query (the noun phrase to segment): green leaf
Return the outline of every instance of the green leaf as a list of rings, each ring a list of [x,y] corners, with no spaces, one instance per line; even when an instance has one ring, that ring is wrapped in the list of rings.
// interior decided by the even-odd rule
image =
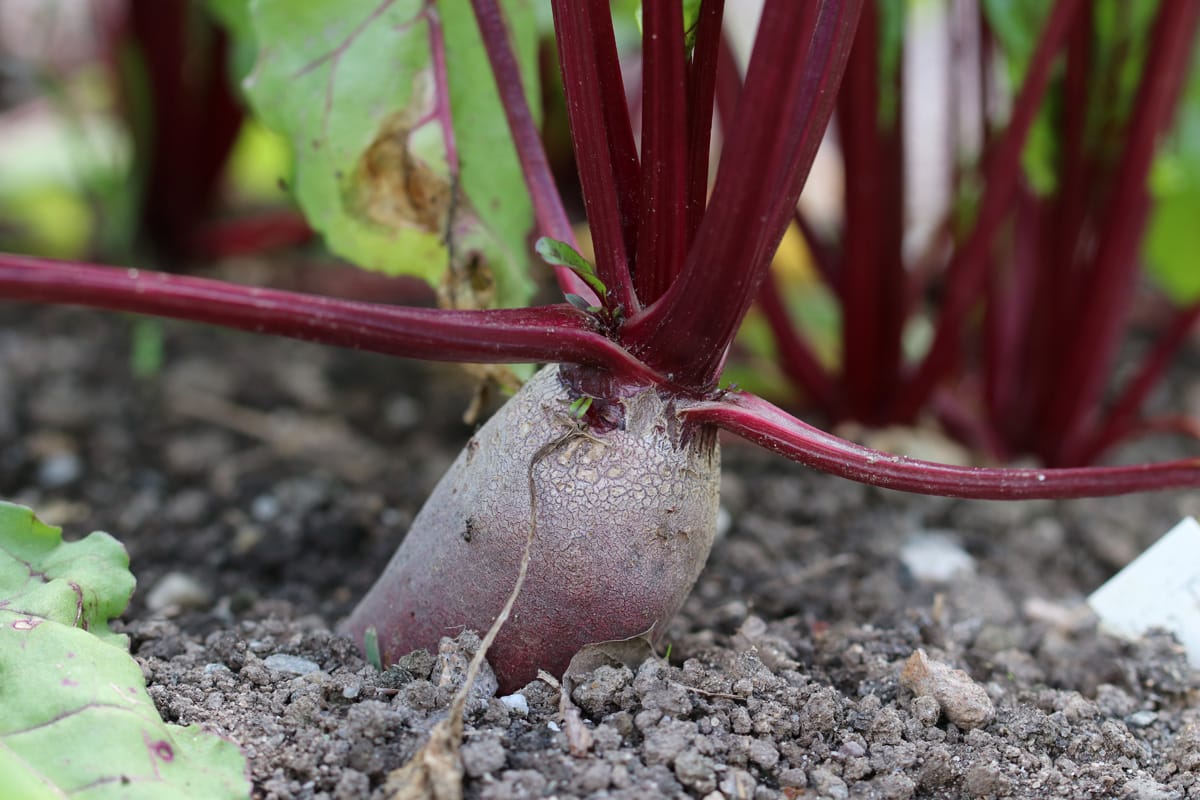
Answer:
[[[1149,275],[1174,301],[1182,305],[1200,301],[1200,204],[1200,51],[1196,51],[1173,129],[1151,170],[1150,187],[1155,204],[1148,227],[1144,250]]]
[[[984,0],[982,8],[988,23],[1003,48],[1011,75],[1018,82],[1022,78],[1035,49],[1039,33],[1043,28],[1052,5],[1041,0]]]
[[[578,274],[602,299],[607,293],[607,288],[597,275],[593,265],[585,259],[570,245],[565,242],[548,237],[541,237],[536,241],[535,249],[545,262],[553,266],[563,266]]]
[[[121,544],[106,533],[96,531],[78,543],[63,544],[60,530],[43,524],[28,508],[0,501],[0,609],[25,613],[44,619],[78,627],[123,648],[127,646],[126,639],[111,632],[107,624],[124,610],[136,583],[128,568],[128,558]]]
[[[295,153],[294,193],[309,221],[333,251],[362,267],[387,273],[416,275],[445,288],[450,306],[523,305],[532,294],[526,238],[532,227],[532,209],[489,65],[468,0],[256,0],[250,8],[260,58],[246,84],[250,100],[264,122],[290,140]],[[502,2],[530,98],[540,95],[535,84],[537,31],[529,0]],[[439,70],[433,55],[444,47],[445,73]]]
[[[229,35],[232,43],[229,55],[230,75],[239,82],[248,75],[255,61],[257,50],[250,14],[250,0],[208,0],[207,6],[210,14],[220,26],[224,27]]]
[[[1019,87],[1023,81],[1052,5],[1041,0],[984,0],[983,10],[1004,53],[1009,79],[1013,87]],[[1021,157],[1022,165],[1027,181],[1035,193],[1044,196],[1053,192],[1057,185],[1058,141],[1054,122],[1056,105],[1060,102],[1057,93],[1050,91],[1034,119]]]
[[[1184,305],[1200,301],[1200,196],[1200,175],[1188,190],[1159,198],[1148,229],[1145,252],[1149,274],[1174,302]]]
[[[76,543],[62,543],[61,532],[40,522],[29,509],[0,501],[0,776],[0,797],[34,800],[67,796],[103,800],[107,798],[228,798],[249,796],[244,759],[233,744],[194,726],[186,727],[164,724],[146,690],[141,668],[128,653],[125,637],[110,632],[109,621],[125,608],[134,585],[124,548],[108,534],[96,532]]]
[[[881,130],[890,130],[895,126],[899,104],[899,91],[898,74],[900,69],[903,50],[904,32],[909,3],[892,0],[876,0],[879,16],[879,60],[878,64],[879,98],[878,120]]]

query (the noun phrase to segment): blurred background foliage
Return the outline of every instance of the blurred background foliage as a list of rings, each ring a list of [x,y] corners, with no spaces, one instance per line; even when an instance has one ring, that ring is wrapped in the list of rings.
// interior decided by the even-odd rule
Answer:
[[[263,213],[291,213],[292,154],[286,141],[246,114],[239,83],[253,67],[255,46],[248,38],[247,0],[0,0],[0,248],[29,254],[181,269],[223,256],[219,248],[206,247],[209,223]],[[917,252],[927,245],[945,214],[970,221],[978,195],[977,177],[983,131],[950,144],[930,131],[973,102],[957,94],[964,84],[947,73],[946,42],[957,4],[951,0],[882,1],[881,70],[902,70],[899,92],[882,92],[879,117],[884,125],[902,108],[906,147],[905,252]],[[1146,276],[1177,305],[1200,300],[1200,59],[1194,58],[1174,129],[1161,145],[1148,185],[1156,204],[1142,250]],[[1156,3],[1094,0],[1095,63],[1115,75],[1090,105],[1089,131],[1110,136],[1128,116]],[[785,238],[776,263],[787,301],[821,361],[832,366],[839,360],[839,304],[815,274],[803,239],[794,229]],[[993,55],[998,96],[1012,99],[1051,4],[1038,0],[978,0],[994,39]],[[760,317],[748,318],[728,379],[776,398],[789,391],[777,368],[771,337]],[[1062,92],[1050,91],[1024,153],[1025,183],[1036,193],[1053,193],[1061,145],[1055,124]],[[837,229],[843,194],[835,122],[800,203],[819,227]],[[571,212],[583,219],[560,92],[542,90],[547,148]],[[615,31],[627,61],[627,89],[637,98],[638,0],[613,0]],[[734,51],[744,64],[753,30],[754,0],[733,0],[725,10]],[[532,3],[543,40],[542,77],[557,75],[548,3]],[[302,222],[265,243],[303,246],[305,253],[329,256],[303,233]],[[918,353],[928,340],[927,320],[917,317],[906,329],[906,349]],[[1003,125],[1006,108],[1000,102],[987,124]],[[538,300],[553,301],[553,289],[544,289]]]

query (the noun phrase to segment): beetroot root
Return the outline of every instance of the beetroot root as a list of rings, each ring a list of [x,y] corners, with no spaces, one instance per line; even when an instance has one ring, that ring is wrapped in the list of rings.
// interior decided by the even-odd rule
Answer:
[[[436,487],[380,579],[342,626],[362,644],[368,628],[375,628],[385,665],[416,648],[435,649],[442,636],[454,636],[465,628],[486,631],[498,615],[514,585],[531,528],[531,487],[536,494],[537,523],[528,575],[510,617],[488,654],[503,691],[515,690],[535,677],[539,668],[560,675],[583,645],[646,635],[653,641],[686,598],[708,555],[715,532],[719,489],[719,450],[713,429],[687,430],[654,388],[642,388],[619,401],[624,423],[607,432],[590,429],[568,408],[572,399],[556,367],[545,367],[479,430]]]

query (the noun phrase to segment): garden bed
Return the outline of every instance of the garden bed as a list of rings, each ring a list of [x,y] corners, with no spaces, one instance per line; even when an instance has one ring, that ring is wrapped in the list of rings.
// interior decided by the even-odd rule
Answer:
[[[1200,515],[1200,492],[1174,492],[1098,501],[989,503],[905,496],[820,475],[739,442],[727,444],[722,502],[729,522],[690,601],[669,628],[667,657],[585,675],[574,693],[586,733],[559,715],[559,690],[538,681],[506,701],[481,698],[469,712],[464,756],[468,797],[808,797],[1200,797],[1200,711],[1194,710],[1200,679],[1167,635],[1130,645],[1098,633],[1083,598],[1187,513]],[[140,585],[122,625],[167,721],[205,724],[240,744],[249,758],[257,797],[380,797],[387,774],[406,762],[449,703],[472,639],[466,635],[439,658],[417,655],[385,673],[374,672],[332,628],[374,580],[429,490],[471,433],[460,419],[472,389],[459,370],[164,322],[165,360],[154,375],[134,377],[129,353],[134,320],[59,309],[29,310],[5,305],[0,316],[0,497],[29,505],[73,538],[100,527],[126,543]],[[992,720],[969,730],[969,714],[902,686],[901,670],[919,649],[932,660],[963,668],[988,697],[971,707]],[[1165,458],[1195,451],[1186,442],[1162,442],[1126,457]],[[1175,409],[1200,395],[1194,378],[1173,385]],[[965,567],[950,577],[928,576],[935,555]]]

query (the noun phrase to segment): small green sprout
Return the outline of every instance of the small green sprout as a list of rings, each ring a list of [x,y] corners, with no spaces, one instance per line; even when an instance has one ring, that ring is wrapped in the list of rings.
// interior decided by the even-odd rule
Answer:
[[[364,633],[364,646],[365,656],[368,663],[376,669],[382,671],[383,667],[382,659],[380,650],[377,629],[373,626],[369,626]]]
[[[575,419],[582,419],[589,410],[594,398],[590,396],[584,395],[572,401],[569,406],[569,410]]]
[[[588,303],[582,296],[572,293],[565,293],[564,297],[569,304],[582,311],[589,314],[597,314],[603,310],[601,307]]]
[[[581,277],[597,294],[601,298],[605,298],[608,293],[607,287],[597,275],[594,266],[567,243],[548,237],[540,237],[536,243],[535,249],[545,262],[551,265],[567,267]]]

